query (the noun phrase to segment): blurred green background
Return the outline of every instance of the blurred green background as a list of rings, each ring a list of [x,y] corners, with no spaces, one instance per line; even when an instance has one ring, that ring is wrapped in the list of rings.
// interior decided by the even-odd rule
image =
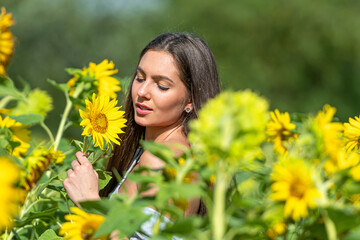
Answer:
[[[339,109],[337,115],[341,121],[360,114],[359,104],[360,86],[360,0],[248,0],[208,1],[192,0],[29,0],[2,0],[2,4],[14,17],[17,23],[11,29],[17,38],[16,50],[7,72],[20,87],[20,79],[27,81],[33,88],[37,87],[48,91],[54,99],[54,108],[46,122],[54,131],[59,122],[65,103],[62,93],[49,84],[45,79],[49,78],[64,83],[71,77],[63,70],[68,67],[79,68],[87,66],[90,61],[99,63],[106,58],[113,61],[119,70],[118,77],[126,77],[131,75],[136,65],[140,51],[152,39],[162,32],[190,32],[204,39],[210,47],[215,55],[224,89],[236,90],[250,88],[264,96],[270,101],[272,109],[277,108],[281,111],[298,112],[318,112],[326,102]]]

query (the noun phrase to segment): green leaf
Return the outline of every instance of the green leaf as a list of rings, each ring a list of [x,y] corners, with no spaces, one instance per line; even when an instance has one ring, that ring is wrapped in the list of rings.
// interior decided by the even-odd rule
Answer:
[[[168,224],[166,227],[162,232],[169,233],[179,233],[188,234],[193,231],[194,231],[200,227],[201,223],[201,218],[199,217],[188,217],[190,218],[185,218],[177,220],[174,224]]]
[[[194,184],[179,184],[175,182],[171,182],[161,186],[156,196],[156,203],[160,204],[161,205],[168,202],[169,199],[174,198],[180,198],[189,199],[198,197],[202,196],[203,193],[201,189],[198,185]]]
[[[67,172],[65,171],[63,171],[59,173],[58,177],[60,181],[64,181],[67,177]]]
[[[77,151],[79,151],[83,152],[83,142],[76,140],[73,139],[71,142],[71,145],[75,147]]]
[[[96,172],[98,173],[99,179],[99,190],[102,190],[109,182],[112,178],[111,174],[110,173],[100,169],[97,169]]]
[[[81,74],[82,70],[81,69],[73,68],[66,68],[65,70],[68,74],[73,75],[77,74]]]
[[[52,182],[48,184],[47,188],[53,190],[57,192],[63,192],[63,190],[64,188],[62,183],[56,183]]]
[[[59,176],[55,176],[44,183],[39,185],[39,187],[37,188],[36,195],[38,199],[40,195],[44,190],[45,190],[52,181],[60,179],[57,177]]]
[[[42,234],[41,235],[39,238],[39,240],[59,240],[63,239],[63,238],[57,235],[53,229],[49,229],[47,230]]]
[[[58,148],[58,150],[60,150],[64,152],[68,152],[69,151],[74,150],[73,145],[72,147],[69,140],[65,138],[61,138]]]
[[[141,141],[141,144],[144,148],[157,157],[166,162],[174,163],[175,162],[174,158],[174,154],[172,150],[167,146],[155,142],[147,141]]]
[[[91,153],[88,155],[88,159],[92,164],[97,161],[105,155],[105,151],[104,153],[103,151],[99,149],[94,149],[96,150],[91,152],[90,150],[87,152]]]
[[[95,201],[85,201],[80,203],[82,208],[87,212],[96,214],[101,215],[106,215],[114,204],[114,201],[108,198],[102,198],[101,200]]]
[[[47,79],[48,82],[55,87],[64,92],[65,92],[69,91],[70,87],[66,84],[58,84],[55,80],[49,79]]]
[[[44,210],[40,212],[32,212],[27,216],[22,219],[20,219],[16,221],[16,225],[17,227],[21,227],[31,223],[32,221],[36,219],[40,219],[45,220],[45,219],[50,220],[54,218],[54,215],[57,210],[57,208],[49,208],[51,209]]]
[[[9,117],[13,119],[18,122],[19,122],[24,125],[32,125],[40,123],[44,121],[44,116],[43,116],[40,114],[22,114],[24,115],[20,115],[16,116],[12,115]]]
[[[6,77],[2,77],[1,75],[0,80],[0,97],[12,96],[13,97],[17,99],[20,99],[21,97],[21,92],[18,91],[14,85],[13,81],[10,78]]]
[[[21,145],[20,142],[18,142],[10,141],[9,144],[11,149],[15,149],[17,147]]]
[[[2,76],[0,76],[0,85],[6,87],[11,88],[15,88],[13,81],[8,77]]]
[[[128,179],[133,182],[144,184],[152,183],[156,183],[154,184],[161,182],[161,181],[163,178],[162,176],[158,174],[154,175],[149,173],[150,174],[143,174],[139,172],[132,172],[132,173],[128,175]]]
[[[358,214],[352,209],[354,211],[349,211],[349,209],[341,209],[330,208],[328,211],[329,216],[334,223],[336,227],[336,229],[338,233],[342,233],[352,228],[360,225],[360,218]]]
[[[93,236],[93,239],[106,234],[109,234],[115,230],[118,229],[122,235],[119,237],[129,236],[140,229],[140,226],[151,216],[143,214],[143,206],[129,206],[124,203],[116,201],[113,201],[113,206],[106,217],[106,219]]]
[[[359,240],[360,238],[360,226],[359,226],[355,228],[346,235],[343,239],[344,240]]]

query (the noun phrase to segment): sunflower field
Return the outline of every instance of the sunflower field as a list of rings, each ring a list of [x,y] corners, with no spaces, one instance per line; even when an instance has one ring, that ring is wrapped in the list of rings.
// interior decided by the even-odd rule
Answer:
[[[69,79],[66,84],[48,80],[64,97],[64,109],[57,129],[50,129],[45,123],[54,100],[46,91],[24,84],[22,88],[17,88],[6,70],[14,51],[15,40],[11,30],[15,19],[2,7],[0,18],[0,235],[0,239],[38,239],[42,240],[59,239],[108,239],[117,232],[120,239],[142,231],[141,225],[154,216],[144,212],[144,207],[153,206],[159,214],[155,216],[155,223],[152,227],[151,238],[159,240],[172,239],[226,240],[237,239],[268,239],[359,240],[360,234],[360,116],[350,117],[347,122],[340,122],[336,116],[336,109],[328,104],[314,113],[292,113],[269,109],[269,101],[252,90],[225,91],[207,103],[199,113],[199,118],[190,123],[190,133],[188,137],[192,147],[179,156],[175,156],[170,148],[156,143],[143,141],[142,146],[167,164],[162,170],[146,175],[151,169],[139,168],[129,175],[129,179],[139,184],[139,193],[132,197],[117,195],[99,200],[81,202],[81,210],[70,201],[62,185],[77,151],[85,152],[99,176],[99,190],[103,189],[113,176],[121,182],[121,175],[104,171],[114,144],[121,144],[117,137],[127,125],[117,99],[130,80],[116,76],[118,72],[113,62],[106,59],[99,63],[92,62],[80,69],[68,68]],[[200,197],[208,213],[204,216],[183,216],[189,200]],[[141,197],[140,193],[147,190],[148,184],[155,184],[159,189],[155,197]],[[82,139],[63,137],[74,128],[82,128]],[[31,129],[39,129],[46,134],[46,138],[31,138]],[[170,216],[170,221],[165,221],[163,216]]]

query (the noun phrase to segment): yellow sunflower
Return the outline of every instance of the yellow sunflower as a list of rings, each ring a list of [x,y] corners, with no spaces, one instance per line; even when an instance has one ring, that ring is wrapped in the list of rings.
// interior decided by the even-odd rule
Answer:
[[[349,118],[349,122],[348,123],[344,123],[344,137],[348,139],[346,143],[346,151],[359,150],[360,148],[360,116],[358,117],[355,116],[355,119],[351,118]]]
[[[7,66],[14,51],[14,38],[10,30],[9,29],[10,26],[14,24],[14,21],[11,14],[6,13],[6,9],[3,7],[1,8],[0,21],[0,75],[6,75],[5,69]]]
[[[360,165],[358,165],[350,169],[350,174],[355,181],[360,181]]]
[[[63,162],[63,158],[64,160],[66,156],[64,155],[62,151],[58,150],[55,151],[53,146],[52,148],[51,146],[50,152],[52,159],[53,162],[54,160],[56,164],[60,164]]]
[[[336,108],[329,106],[331,105],[326,105],[322,108],[324,109],[318,113],[315,119],[316,124],[317,123],[321,130],[323,137],[325,146],[325,150],[329,155],[334,157],[339,153],[337,153],[344,145],[344,143],[342,139],[341,140],[341,135],[344,128],[343,129],[343,124],[338,122],[332,122],[334,116],[336,112]]]
[[[105,217],[100,215],[94,214],[89,214],[80,209],[76,207],[72,207],[71,210],[74,214],[65,215],[65,219],[70,222],[63,223],[60,234],[65,236],[65,239],[74,240],[96,240],[92,237],[99,227],[104,221]],[[103,236],[95,239],[99,240],[107,239],[107,236]]]
[[[115,74],[119,71],[116,69],[114,69],[115,65],[111,60],[109,63],[108,59],[104,59],[100,64],[96,64],[90,61],[88,68],[83,68],[80,74],[75,74],[73,78],[68,81],[67,85],[70,86],[70,90],[69,94],[72,95],[80,79],[86,79],[87,81],[92,78],[93,83],[97,88],[97,95],[102,96],[108,96],[111,98],[116,98],[117,96],[116,92],[121,91],[120,82],[115,78],[111,76]]]
[[[4,66],[0,64],[0,76],[5,76],[6,74],[5,67]]]
[[[312,208],[316,206],[315,199],[320,197],[320,193],[315,186],[312,169],[301,159],[293,158],[288,158],[281,161],[274,166],[274,170],[270,178],[275,181],[271,186],[273,193],[269,196],[272,200],[285,202],[284,213],[284,217],[292,217],[296,221],[303,217],[308,216],[308,208]]]
[[[99,146],[102,150],[104,145],[104,141],[112,146],[112,141],[116,144],[120,145],[119,138],[118,134],[123,133],[122,128],[127,126],[125,124],[127,120],[123,118],[124,111],[119,111],[120,107],[115,107],[117,103],[117,100],[112,100],[107,96],[96,96],[94,93],[92,96],[92,101],[86,100],[86,106],[85,111],[79,110],[81,118],[83,119],[79,125],[86,127],[81,135],[92,136],[93,140],[93,143],[95,147]]]
[[[268,141],[274,142],[274,149],[280,153],[282,155],[286,155],[288,151],[285,145],[285,144],[291,140],[295,140],[297,136],[295,133],[291,132],[291,130],[294,130],[296,126],[295,124],[291,123],[289,114],[288,112],[282,113],[280,113],[278,109],[275,109],[275,111],[270,113],[271,115],[271,121],[267,124],[267,128],[266,133],[268,136]]]
[[[0,232],[6,227],[10,226],[12,216],[16,214],[17,210],[17,204],[19,200],[20,194],[20,190],[14,187],[18,181],[20,173],[20,169],[16,165],[11,162],[11,160],[5,157],[0,157],[0,213],[1,211],[0,218]]]
[[[286,224],[283,222],[279,222],[275,224],[274,224],[267,230],[266,234],[269,238],[274,239],[284,234],[286,230]]]
[[[349,200],[355,205],[355,206],[360,205],[360,194],[355,194],[351,196]]]
[[[6,11],[5,7],[3,7],[1,8],[0,21],[0,30],[5,30],[7,29],[15,23],[14,19],[12,18],[12,14],[8,13],[6,13]]]
[[[12,133],[12,141],[20,143],[20,145],[15,147],[12,151],[11,154],[16,157],[21,157],[25,155],[27,151],[30,146],[31,145],[27,143],[30,141],[30,135],[29,137],[30,132],[25,126],[11,118],[7,116],[3,119],[0,115],[0,128],[8,128]]]
[[[49,94],[45,91],[39,89],[35,89],[30,91],[28,95],[25,97],[23,101],[18,101],[17,106],[9,111],[13,115],[18,115],[35,113],[43,116],[46,117],[47,113],[53,109],[53,100]]]
[[[25,158],[24,165],[27,171],[23,174],[22,179],[23,179],[22,184],[25,190],[29,190],[35,187],[37,182],[38,182],[44,173],[48,168],[49,165],[53,162],[57,163],[55,164],[61,163],[65,156],[60,150],[54,151],[53,147],[48,150],[40,147],[36,149],[28,156]]]
[[[354,152],[347,153],[344,149],[339,149],[336,155],[331,155],[329,159],[325,162],[324,167],[325,171],[329,174],[355,166],[360,162],[360,156],[358,153]]]

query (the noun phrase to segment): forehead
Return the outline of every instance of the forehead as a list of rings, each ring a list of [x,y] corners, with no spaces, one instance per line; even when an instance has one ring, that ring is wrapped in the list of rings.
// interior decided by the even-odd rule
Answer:
[[[144,54],[139,63],[139,67],[147,74],[157,74],[166,75],[169,77],[179,77],[179,71],[175,60],[173,56],[169,53],[165,51],[148,50],[145,54]]]

